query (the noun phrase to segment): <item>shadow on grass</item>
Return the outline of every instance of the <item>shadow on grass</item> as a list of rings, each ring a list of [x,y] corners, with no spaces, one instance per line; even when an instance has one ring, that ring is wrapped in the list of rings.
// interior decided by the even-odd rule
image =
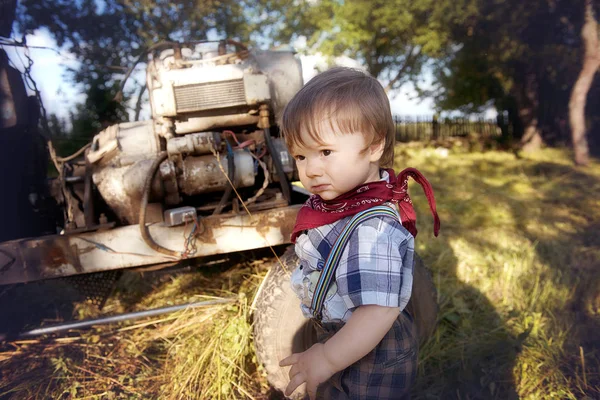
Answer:
[[[514,337],[505,326],[506,322],[486,296],[474,286],[459,278],[458,269],[459,263],[470,263],[456,255],[451,242],[460,236],[474,245],[482,247],[490,246],[492,238],[469,232],[471,228],[489,225],[488,209],[480,199],[480,192],[484,191],[475,178],[477,173],[467,178],[450,169],[440,168],[434,172],[426,171],[435,189],[442,226],[440,237],[435,238],[431,235],[430,220],[426,215],[427,206],[417,188],[410,191],[418,209],[418,214],[425,217],[419,219],[420,234],[417,239],[417,250],[432,273],[438,291],[440,310],[437,329],[433,337],[422,347],[420,357],[420,372],[412,394],[414,399],[514,399],[518,398],[512,373],[516,357],[526,333],[521,337]]]
[[[98,311],[113,290],[114,285],[121,275],[121,271],[109,271],[104,273],[98,273],[39,281],[29,283],[0,286],[0,337],[15,339],[19,334],[28,330],[37,328],[42,325],[53,324],[75,319],[76,305],[86,303],[91,307]]]
[[[434,336],[422,347],[420,356],[421,370],[412,394],[414,399],[518,399],[512,374],[516,355],[520,348],[520,342],[523,338],[512,337],[506,328],[503,320],[488,299],[476,288],[459,280],[456,275],[457,259],[451,247],[445,239],[446,234],[436,239],[434,244],[421,254],[424,260],[432,269],[438,290],[440,309],[437,329]]]
[[[441,316],[437,334],[422,350],[423,369],[415,390],[415,398],[497,398],[501,399],[549,392],[585,396],[598,396],[599,381],[600,342],[598,338],[600,298],[598,291],[600,284],[600,208],[596,199],[600,189],[600,179],[592,173],[557,163],[521,160],[509,163],[475,158],[455,168],[442,162],[423,168],[437,190],[442,218],[442,236],[437,239],[419,237],[418,250],[437,278],[437,285],[441,295]],[[538,365],[537,375],[526,369],[533,359]],[[528,340],[531,329],[544,331],[539,337]],[[515,272],[519,277],[506,282],[501,280]],[[427,210],[423,199],[417,199],[420,210]],[[518,361],[524,346],[529,352]],[[427,222],[423,222],[421,232],[427,232]],[[484,295],[475,286],[487,289]],[[520,375],[520,380],[517,384],[512,377]],[[538,317],[545,322],[529,321]],[[531,382],[535,376],[540,382]]]
[[[0,286],[0,334],[13,339],[18,333],[28,329],[38,328],[43,321],[58,322],[70,318],[73,312],[73,302],[82,300],[83,298],[73,285],[63,280],[54,280],[50,281],[20,285]]]
[[[565,376],[578,384],[581,396],[600,397],[600,303],[600,204],[597,200],[600,192],[600,177],[585,172],[585,170],[550,162],[533,164],[524,168],[526,174],[540,182],[538,191],[540,199],[539,215],[524,214],[517,203],[511,204],[513,214],[519,217],[519,228],[528,240],[536,243],[535,249],[538,259],[550,268],[546,280],[566,289],[568,296],[562,300],[561,306],[547,311],[553,314],[559,325],[569,330],[559,362],[560,367]],[[554,236],[545,234],[535,227],[540,220],[558,231]],[[583,371],[584,364],[589,373]]]

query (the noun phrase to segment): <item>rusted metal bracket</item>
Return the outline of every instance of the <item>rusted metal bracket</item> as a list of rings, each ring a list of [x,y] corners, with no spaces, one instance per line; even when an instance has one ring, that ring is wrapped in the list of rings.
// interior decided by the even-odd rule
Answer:
[[[138,224],[106,230],[66,235],[54,235],[28,239],[23,239],[0,243],[0,285],[31,282],[39,280],[112,270],[176,261],[185,257],[173,258],[157,252],[148,247],[141,237]],[[200,220],[200,228],[195,238],[197,251],[192,257],[198,257],[242,251],[288,243],[301,204],[256,212],[251,215],[222,215],[205,217]],[[191,226],[167,227],[161,223],[148,225],[151,236],[162,246],[184,252],[186,235],[190,234]]]

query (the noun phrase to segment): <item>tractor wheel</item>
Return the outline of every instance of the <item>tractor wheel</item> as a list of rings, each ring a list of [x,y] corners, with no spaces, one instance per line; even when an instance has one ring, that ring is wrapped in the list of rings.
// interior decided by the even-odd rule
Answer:
[[[300,307],[300,301],[292,290],[290,284],[290,274],[296,267],[298,261],[293,249],[291,245],[280,259],[283,265],[275,260],[257,298],[254,321],[254,341],[258,360],[266,371],[268,382],[274,389],[283,392],[289,382],[288,373],[290,367],[279,367],[279,361],[292,354],[304,351],[311,347],[316,341],[316,332],[309,319],[303,316]],[[304,398],[304,384],[294,392],[292,398]]]

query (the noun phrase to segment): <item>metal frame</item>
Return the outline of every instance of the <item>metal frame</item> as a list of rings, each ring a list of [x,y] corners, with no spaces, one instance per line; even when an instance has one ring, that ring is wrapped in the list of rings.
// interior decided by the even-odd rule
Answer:
[[[170,257],[152,250],[142,239],[138,225],[130,225],[112,229],[66,235],[56,235],[17,240],[0,243],[0,285],[22,283],[46,279],[176,261],[184,258]],[[255,211],[252,216],[226,214],[201,218],[195,244],[197,250],[191,257],[200,257],[242,251],[288,243],[301,204],[261,211]],[[185,238],[193,228],[189,225],[168,227],[161,223],[149,225],[150,234],[159,245],[183,253]]]

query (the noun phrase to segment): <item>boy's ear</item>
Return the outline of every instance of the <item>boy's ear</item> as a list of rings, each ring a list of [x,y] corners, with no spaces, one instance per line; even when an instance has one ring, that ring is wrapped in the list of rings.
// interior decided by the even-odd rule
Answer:
[[[383,154],[385,146],[385,140],[381,140],[379,143],[373,144],[369,147],[370,157],[370,162],[378,162],[381,158]]]

